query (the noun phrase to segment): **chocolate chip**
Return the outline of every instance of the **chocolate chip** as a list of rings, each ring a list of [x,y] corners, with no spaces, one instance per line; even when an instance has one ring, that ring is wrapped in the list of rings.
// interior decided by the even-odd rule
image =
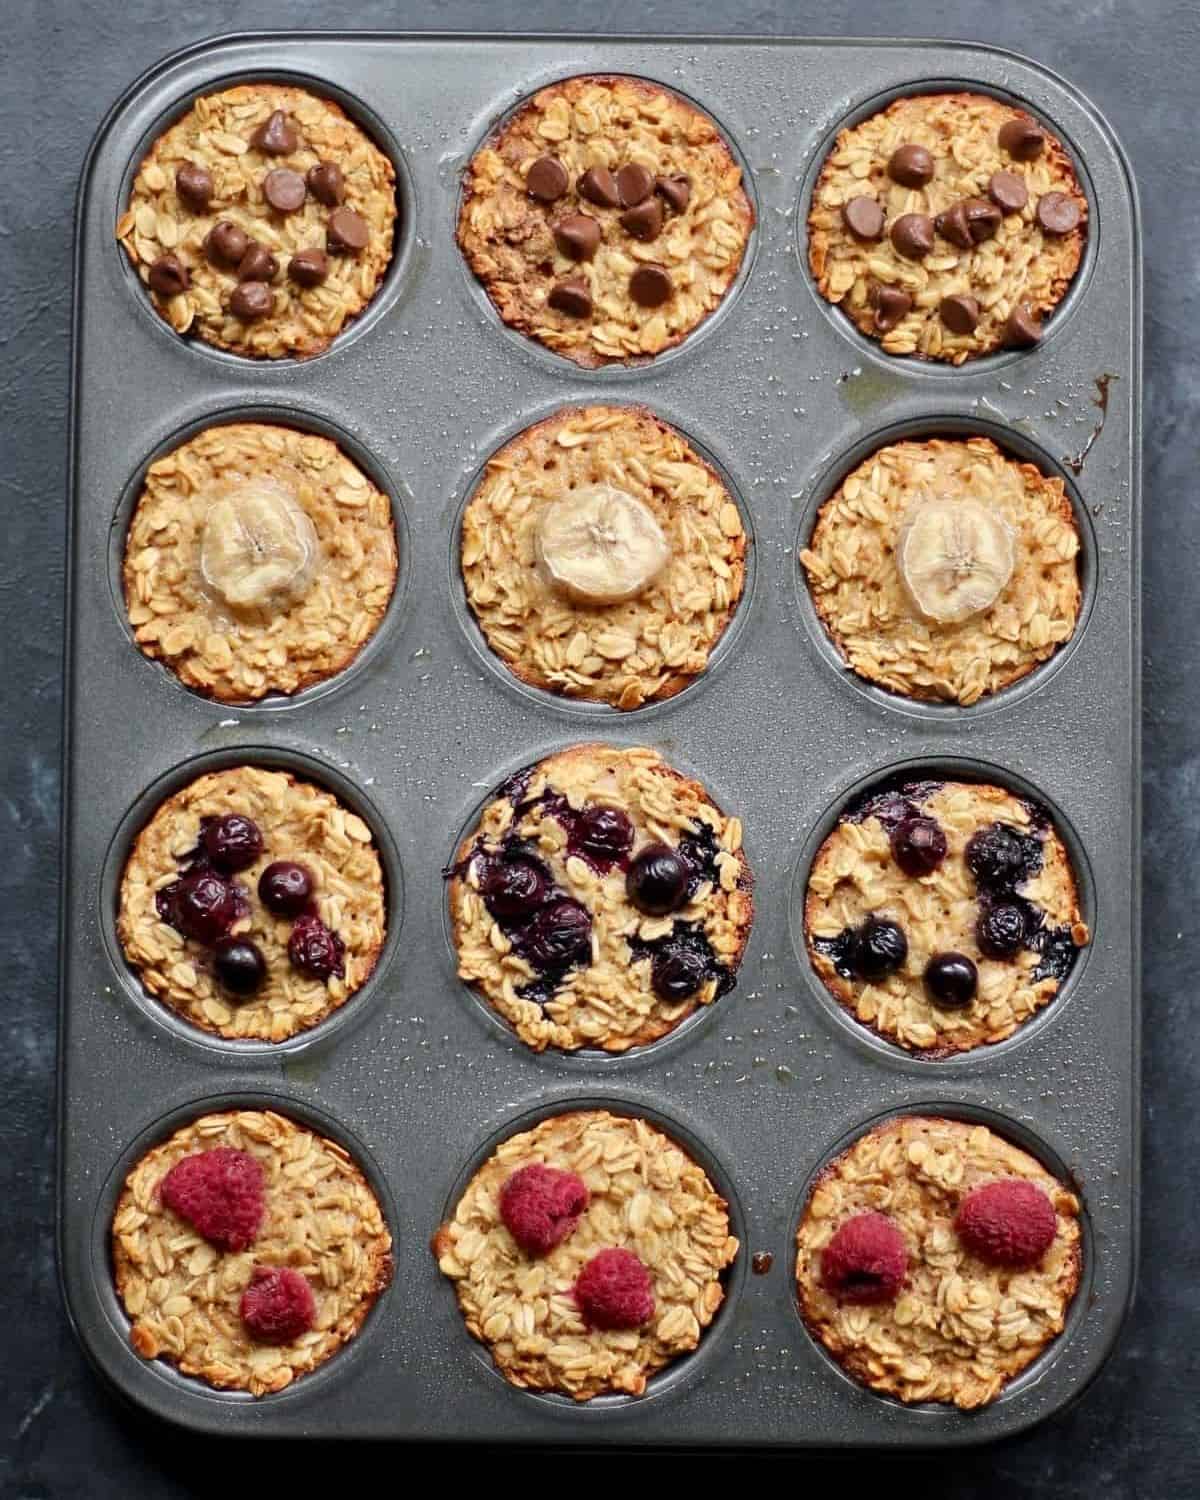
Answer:
[[[1045,134],[1029,116],[1020,116],[1006,122],[998,131],[998,145],[1016,160],[1029,161],[1040,155],[1045,145]]]
[[[887,168],[889,176],[899,184],[912,188],[922,187],[934,176],[934,159],[927,149],[917,144],[904,144],[896,149],[889,159]]]
[[[977,244],[993,237],[997,231],[1002,221],[1002,215],[1000,209],[986,198],[969,198],[963,204],[968,228],[972,241]]]
[[[298,210],[304,203],[307,193],[305,179],[296,172],[282,168],[271,171],[263,181],[263,190],[264,196],[271,207],[282,214],[289,214]]]
[[[932,251],[934,244],[934,222],[928,215],[912,213],[903,215],[893,223],[890,233],[891,242],[897,253],[909,259],[921,259]]]
[[[898,288],[889,286],[877,286],[872,297],[874,308],[874,327],[877,332],[886,333],[895,328],[911,310],[914,301],[910,294]]]
[[[963,294],[953,294],[944,298],[939,307],[939,314],[942,322],[953,334],[966,335],[974,331],[980,316],[979,302],[973,297]]]
[[[634,301],[643,307],[656,307],[662,305],[673,295],[674,287],[668,272],[662,266],[652,263],[640,265],[632,274],[629,285],[630,294]]]
[[[320,162],[308,169],[305,180],[309,191],[318,202],[328,207],[337,207],[344,201],[345,193],[344,177],[341,169],[335,162]]]
[[[619,223],[633,237],[646,242],[654,240],[662,230],[665,210],[661,201],[656,198],[650,198],[621,213]]]
[[[690,201],[691,187],[690,178],[683,173],[669,177],[657,177],[655,185],[655,192],[662,197],[675,213],[684,213]]]
[[[606,167],[594,167],[588,169],[579,179],[577,186],[580,195],[597,206],[611,208],[619,205],[620,199],[616,178]]]
[[[325,252],[315,246],[297,251],[290,259],[288,266],[288,277],[302,287],[314,287],[320,285],[327,279],[329,272],[329,261]]]
[[[1080,209],[1076,200],[1067,194],[1055,191],[1043,195],[1039,200],[1036,211],[1037,222],[1044,232],[1053,236],[1062,236],[1074,230],[1080,221]]]
[[[551,289],[547,299],[549,306],[569,316],[580,318],[589,316],[592,311],[592,299],[587,282],[582,276],[568,278],[558,283]]]
[[[628,163],[620,168],[616,175],[617,188],[621,206],[628,208],[635,206],[643,202],[654,191],[655,179],[652,173],[643,165],[636,163]]]
[[[541,156],[534,161],[526,177],[526,189],[530,196],[541,202],[549,203],[557,200],[567,192],[569,179],[566,169],[557,158],[550,156]]]
[[[329,218],[327,226],[327,249],[331,252],[341,254],[358,254],[367,246],[370,232],[367,222],[353,209],[343,206],[334,210]]]
[[[961,200],[947,210],[937,216],[935,222],[937,232],[957,247],[963,249],[971,249],[974,243],[968,221],[965,201]]]
[[[1032,347],[1040,341],[1042,334],[1042,326],[1039,318],[1028,303],[1014,305],[1005,323],[1004,334],[1004,341],[1008,346],[1022,348]]]
[[[151,264],[148,274],[149,285],[154,292],[163,297],[173,297],[187,290],[190,284],[190,274],[185,264],[173,253],[168,253],[161,256]]]
[[[213,180],[211,174],[206,168],[190,161],[182,164],[176,171],[176,193],[181,202],[194,213],[204,213],[207,209],[213,193]]]
[[[278,273],[278,260],[264,245],[252,242],[237,267],[237,276],[239,281],[255,281],[270,282]]]
[[[882,237],[884,226],[884,211],[875,198],[860,196],[849,199],[842,207],[842,216],[845,226],[856,239],[867,241],[877,240]]]
[[[298,135],[284,111],[276,110],[254,132],[251,138],[251,145],[268,155],[286,155],[296,150],[298,143]]]
[[[217,266],[232,269],[239,264],[249,245],[249,237],[238,225],[228,220],[217,221],[204,240],[205,253],[210,262]]]
[[[993,173],[988,182],[987,189],[990,199],[1005,214],[1019,213],[1025,206],[1028,200],[1028,190],[1023,179],[1015,173],[1001,170]]]
[[[262,281],[243,281],[235,288],[229,301],[229,309],[237,318],[245,322],[255,321],[269,314],[273,308],[273,296],[269,287]]]
[[[601,237],[601,228],[596,220],[585,214],[567,215],[552,226],[557,247],[562,254],[575,261],[586,261],[592,259],[599,245]]]

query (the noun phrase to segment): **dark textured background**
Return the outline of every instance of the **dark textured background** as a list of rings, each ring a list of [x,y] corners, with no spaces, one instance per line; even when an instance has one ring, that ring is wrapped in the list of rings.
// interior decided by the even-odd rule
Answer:
[[[1200,174],[1197,171],[1194,69],[1200,55],[1200,9],[1195,0],[1073,0],[1070,4],[1016,4],[1012,0],[824,0],[793,4],[645,0],[639,5],[528,0],[520,8],[447,0],[435,8],[401,0],[8,0],[0,45],[0,409],[7,544],[0,570],[0,627],[7,663],[0,796],[4,990],[0,998],[0,1496],[2,1500],[309,1493],[325,1473],[366,1483],[406,1485],[412,1475],[395,1454],[367,1481],[357,1460],[331,1447],[241,1448],[237,1452],[148,1424],[102,1390],[87,1368],[61,1313],[54,1262],[53,1099],[62,608],[73,196],[90,135],[125,85],[171,50],[222,31],[334,25],[387,28],[943,36],[996,43],[1033,55],[1092,96],[1131,155],[1146,223],[1144,1207],[1140,1298],[1114,1358],[1078,1406],[1051,1424],[999,1448],[948,1458],[887,1459],[887,1476],[933,1495],[1162,1498],[1200,1494],[1200,1050],[1191,987],[1200,962],[1200,933],[1194,916],[1200,774],[1191,729],[1196,722],[1197,687],[1192,672],[1200,598],[1194,586],[1200,531],[1195,493],[1200,428]],[[853,1471],[801,1458],[806,1487]],[[540,1472],[533,1482],[570,1483],[565,1464]]]

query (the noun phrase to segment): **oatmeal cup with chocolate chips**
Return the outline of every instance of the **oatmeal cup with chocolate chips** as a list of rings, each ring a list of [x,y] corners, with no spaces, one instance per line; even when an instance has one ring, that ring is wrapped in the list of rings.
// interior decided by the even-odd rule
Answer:
[[[329,438],[263,423],[237,423],[207,429],[150,465],[128,530],[123,568],[124,599],[135,641],[146,656],[162,661],[187,687],[224,702],[251,702],[272,693],[294,694],[345,670],[379,628],[394,591],[398,567],[397,546],[390,501]]]
[[[391,1237],[378,1202],[363,1173],[344,1148],[294,1121],[269,1111],[239,1110],[201,1116],[143,1155],[127,1175],[112,1218],[111,1243],[116,1292],[130,1321],[130,1344],[144,1360],[161,1359],[218,1389],[247,1391],[255,1397],[278,1391],[322,1364],[355,1337],[392,1275]]]
[[[650,1376],[697,1347],[724,1299],[723,1277],[739,1252],[726,1204],[701,1167],[676,1143],[649,1122],[596,1110],[558,1115],[504,1141],[470,1180],[449,1221],[440,1226],[432,1242],[439,1268],[453,1283],[468,1332],[488,1347],[498,1369],[510,1383],[526,1390],[560,1392],[582,1402],[605,1392],[641,1396]]]
[[[675,695],[704,671],[743,594],[747,541],[739,509],[716,473],[675,430],[642,407],[591,406],[564,409],[518,435],[493,456],[464,513],[460,561],[468,602],[490,647],[519,679],[558,694],[608,703],[623,711]]]
[[[381,862],[368,825],[329,792],[286,772],[240,766],[200,776],[162,803],[134,841],[121,879],[117,931],[125,956],[147,991],[194,1026],[225,1038],[279,1042],[315,1026],[349,1000],[373,974],[386,937],[386,895]]]
[[[1081,262],[1087,229],[1088,205],[1067,152],[1054,135],[1025,111],[991,97],[967,92],[902,97],[868,119],[841,131],[815,185],[808,221],[810,269],[823,298],[839,306],[864,334],[879,341],[889,355],[913,355],[957,364],[1002,347],[1027,348],[1040,341],[1043,320],[1060,304]]]
[[[701,785],[670,767],[652,749],[580,744],[555,754],[503,782],[461,845],[446,875],[459,974],[534,1050],[590,1047],[616,1053],[656,1040],[733,988],[752,920],[751,874],[742,847],[741,821],[719,811]]]
[[[827,989],[859,1022],[907,1050],[935,1059],[1006,1039],[1059,993],[1091,935],[1081,913],[1076,878],[1066,846],[1043,807],[999,787],[980,783],[916,780],[868,793],[852,802],[819,848],[809,875],[804,907],[805,941],[814,970]]]
[[[293,86],[263,80],[202,97],[155,141],[134,177],[129,204],[117,223],[117,235],[156,309],[177,333],[193,335],[220,349],[265,358],[319,354],[374,299],[391,259],[398,215],[393,164],[335,102]]]
[[[1075,1193],[1031,1156],[982,1125],[942,1118],[907,1116],[888,1121],[865,1134],[823,1170],[812,1189],[798,1229],[796,1273],[801,1314],[811,1333],[850,1375],[874,1390],[906,1402],[945,1402],[967,1411],[987,1405],[1061,1333],[1081,1278],[1081,1205]]]
[[[642,362],[679,343],[720,304],[739,272],[755,217],[730,148],[711,119],[676,93],[642,79],[622,76],[581,76],[542,89],[510,116],[474,156],[467,171],[458,225],[458,245],[505,323],[582,366]]]
[[[1079,527],[1062,478],[1045,476],[1035,465],[1008,457],[988,438],[910,440],[884,446],[859,465],[820,508],[812,534],[800,556],[816,613],[848,666],[863,679],[904,697],[969,706],[1021,679],[1057,653],[1075,633],[1082,605]]]

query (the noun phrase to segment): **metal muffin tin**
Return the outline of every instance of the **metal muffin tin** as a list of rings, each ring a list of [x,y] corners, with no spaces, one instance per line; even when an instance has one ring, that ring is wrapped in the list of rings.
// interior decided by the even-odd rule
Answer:
[[[682,1445],[962,1445],[1013,1433],[1060,1409],[1088,1384],[1112,1347],[1131,1296],[1136,1264],[1138,1135],[1138,836],[1140,268],[1136,201],[1125,160],[1106,123],[1081,95],[1033,62],[967,44],[846,41],[375,36],[319,33],[244,36],[210,42],[169,59],[130,89],[101,128],[84,173],[78,212],[61,1004],[60,1259],[67,1302],[83,1344],[107,1380],[146,1410],[196,1430],[227,1433]],[[670,1038],[623,1058],[530,1053],[461,986],[447,937],[441,869],[486,791],[519,766],[585,738],[654,745],[741,818],[756,883],[756,919],[736,990]],[[484,458],[516,431],[564,403],[644,402],[698,443],[731,482],[755,537],[751,586],[717,668],[673,701],[621,716],[521,688],[486,651],[467,619],[453,557],[459,513]],[[859,1388],[831,1364],[800,1323],[793,1288],[793,1237],[806,1186],[829,1154],[883,1114],[928,1108],[985,1120],[1079,1182],[1086,1202],[1084,1279],[1065,1333],[988,1409],[906,1408]],[[681,91],[714,115],[745,165],[759,220],[737,288],[682,348],[643,368],[583,371],[502,327],[453,242],[461,172],[472,151],[517,99],[552,80],[591,71],[636,73]],[[468,1335],[427,1241],[491,1142],[543,1114],[588,1102],[650,1114],[697,1154],[729,1197],[744,1249],[729,1278],[727,1302],[697,1351],[654,1379],[645,1398],[573,1403],[508,1387]],[[805,958],[796,912],[810,858],[844,798],[867,780],[931,762],[1032,787],[1070,838],[1095,940],[1061,997],[1009,1042],[942,1063],[911,1057],[861,1029],[824,995]],[[342,677],[296,699],[240,709],[208,703],[135,651],[120,608],[120,541],[146,460],[209,420],[261,415],[336,435],[393,495],[405,586],[368,653]],[[187,1117],[235,1102],[270,1103],[344,1140],[376,1182],[395,1237],[396,1279],[353,1346],[284,1392],[261,1400],[219,1393],[134,1355],[113,1289],[106,1237],[119,1184],[135,1156]],[[898,432],[978,429],[1060,473],[1101,425],[1096,380],[1111,375],[1106,419],[1070,486],[1085,547],[1086,609],[1071,647],[1024,683],[969,710],[921,706],[874,690],[845,673],[808,606],[795,555],[821,501],[863,451]],[[1040,348],[950,368],[887,358],[816,295],[805,265],[803,225],[815,171],[837,128],[901,93],[963,85],[1024,102],[1070,146],[1091,204],[1088,256]],[[397,160],[403,215],[394,269],[362,321],[311,362],[256,363],[179,339],[153,314],[112,233],[134,166],[157,132],[198,93],[261,76],[290,77],[342,100]],[[357,803],[377,830],[390,884],[391,939],[377,976],[330,1022],[282,1047],[225,1044],[179,1023],[140,991],[115,942],[115,888],[128,840],[161,793],[206,767],[243,760],[297,766]]]

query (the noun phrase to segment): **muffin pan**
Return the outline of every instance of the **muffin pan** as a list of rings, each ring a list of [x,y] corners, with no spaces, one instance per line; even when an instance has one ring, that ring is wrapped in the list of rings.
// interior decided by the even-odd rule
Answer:
[[[69,1309],[84,1346],[104,1377],[142,1408],[196,1430],[227,1433],[652,1445],[959,1446],[1017,1432],[1068,1404],[1095,1375],[1115,1341],[1133,1288],[1137,1226],[1140,250],[1135,196],[1122,151],[1091,104],[1037,64],[967,44],[662,39],[405,37],[283,33],[215,40],[166,61],[133,87],[103,124],[86,166],[78,209],[60,1038],[60,1263]],[[529,1052],[455,978],[441,870],[486,790],[555,749],[591,738],[654,746],[742,816],[755,882],[755,922],[736,988],[666,1041],[617,1057]],[[481,462],[509,436],[558,404],[643,402],[695,441],[729,481],[753,535],[754,577],[718,666],[676,699],[624,714],[524,690],[485,655],[446,557]],[[830,1155],[884,1114],[935,1110],[986,1121],[1073,1178],[1084,1198],[1084,1279],[1064,1333],[994,1404],[970,1415],[882,1400],[835,1370],[804,1329],[795,1303],[793,1236],[806,1185]],[[725,1303],[698,1350],[652,1380],[645,1396],[575,1403],[518,1392],[497,1377],[465,1330],[427,1241],[487,1144],[548,1113],[588,1103],[646,1115],[722,1170],[743,1244]],[[631,72],[676,88],[714,116],[747,169],[759,222],[738,284],[715,315],[669,356],[639,368],[584,371],[500,326],[453,242],[462,169],[479,142],[527,91],[580,72]],[[1094,938],[1066,993],[1006,1043],[944,1063],[910,1057],[833,1013],[794,938],[809,860],[837,808],[858,788],[910,768],[942,766],[1031,789],[1068,832]],[[397,504],[403,587],[371,651],[318,691],[243,708],[209,703],[139,657],[113,591],[113,560],[146,459],[204,424],[261,415],[338,436]],[[346,1142],[379,1184],[395,1242],[396,1280],[360,1337],[316,1374],[259,1401],[217,1392],[135,1355],[112,1286],[107,1227],[125,1169],[141,1150],[206,1109],[267,1102]],[[1085,263],[1040,347],[949,369],[886,357],[814,293],[801,238],[812,181],[838,127],[904,92],[968,86],[1024,103],[1069,144],[1090,201]],[[1085,610],[1071,644],[1026,682],[969,710],[933,709],[856,685],[814,628],[796,553],[848,459],[905,432],[977,430],[1069,474],[1084,541]],[[402,215],[394,264],[374,305],[318,359],[267,363],[216,353],[179,338],[151,312],[113,234],[136,160],[195,95],[260,76],[295,78],[340,100],[397,162]],[[279,1047],[237,1045],[195,1033],[141,993],[115,941],[115,890],[128,842],[162,793],[205,767],[241,761],[296,766],[371,814],[391,891],[389,943],[369,988],[311,1033]]]

